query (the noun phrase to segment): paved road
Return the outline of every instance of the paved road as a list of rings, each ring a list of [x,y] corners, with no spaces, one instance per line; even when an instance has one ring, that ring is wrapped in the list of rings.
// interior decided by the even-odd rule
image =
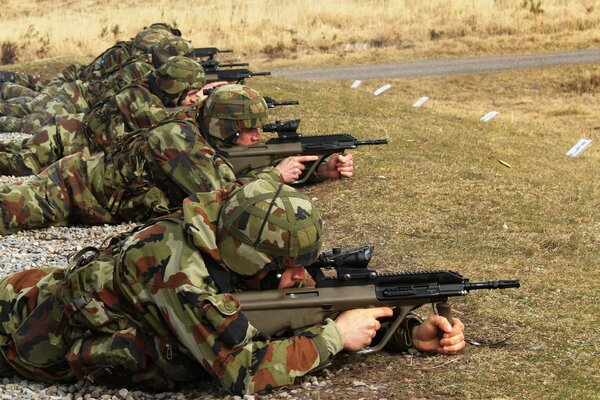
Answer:
[[[407,61],[394,63],[361,65],[326,68],[313,68],[297,70],[284,70],[274,71],[272,75],[289,77],[299,79],[324,80],[349,79],[356,80],[399,77],[417,77],[441,75],[451,75],[477,73],[524,68],[531,68],[571,64],[600,62],[600,49],[581,50],[547,54],[515,55],[465,58],[442,60]]]

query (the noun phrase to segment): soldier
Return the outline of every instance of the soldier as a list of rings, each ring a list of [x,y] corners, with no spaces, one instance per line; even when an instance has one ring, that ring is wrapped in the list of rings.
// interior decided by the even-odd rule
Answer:
[[[183,382],[197,382],[209,375],[231,392],[241,395],[293,384],[295,379],[323,366],[342,350],[356,351],[369,344],[380,326],[378,318],[392,316],[392,309],[385,307],[350,310],[316,325],[300,329],[292,336],[274,339],[259,331],[247,321],[235,291],[259,290],[266,276],[281,273],[281,279],[274,287],[281,289],[310,283],[304,268],[316,259],[322,245],[322,223],[318,210],[308,198],[290,187],[270,181],[257,180],[240,188],[198,194],[187,199],[181,212],[151,222],[113,240],[103,249],[88,248],[74,256],[66,269],[37,268],[13,274],[0,280],[0,353],[0,375],[8,376],[16,372],[25,377],[50,382],[66,382],[86,378],[98,383],[141,385],[159,390],[170,389]],[[464,347],[463,324],[456,318],[452,327],[442,316],[431,316],[423,322],[412,316],[405,320],[400,329],[406,345],[428,352],[455,353]],[[438,328],[446,333],[438,339]]]
[[[15,97],[24,96],[34,97],[45,87],[59,86],[66,82],[70,82],[78,79],[84,81],[99,79],[114,71],[131,59],[140,56],[144,57],[150,47],[166,37],[181,37],[181,31],[165,23],[154,23],[140,32],[131,40],[118,42],[106,50],[86,66],[78,65],[70,65],[49,82],[40,82],[38,77],[27,74],[8,71],[0,71],[0,99],[4,100]]]
[[[35,125],[44,125],[50,123],[53,119],[64,115],[88,112],[92,108],[99,102],[118,93],[128,86],[141,82],[149,73],[158,68],[171,56],[183,56],[189,54],[193,49],[191,43],[179,37],[172,36],[163,39],[149,49],[149,53],[142,53],[138,56],[131,59],[98,80],[77,80],[66,83],[59,87],[54,86],[43,90],[40,94],[33,98],[29,97],[18,97],[0,103],[0,114],[8,118],[0,118],[0,130],[16,130]]]
[[[202,133],[210,144],[216,149],[229,146],[249,146],[261,140],[259,130],[266,122],[268,115],[266,102],[260,94],[247,86],[235,84],[221,86],[214,91],[200,110],[202,120],[198,117]],[[279,179],[286,183],[291,183],[298,179],[306,167],[303,163],[317,160],[318,156],[294,156],[283,159],[277,166],[268,168],[260,172],[270,171],[271,174],[279,175]],[[353,159],[351,154],[345,155],[336,154],[321,164],[316,171],[318,177],[323,179],[330,178],[351,177],[353,173]],[[244,174],[252,174],[251,170]]]
[[[159,68],[149,74],[143,84],[129,86],[114,96],[102,102],[87,114],[78,114],[57,118],[55,124],[45,126],[42,131],[20,143],[0,144],[0,174],[21,176],[39,173],[45,167],[65,156],[79,152],[83,152],[88,155],[98,152],[108,153],[117,142],[118,138],[129,132],[150,127],[170,116],[164,106],[180,104],[191,104],[196,101],[196,94],[204,84],[204,75],[202,67],[194,61],[185,57],[176,56],[170,58]]]

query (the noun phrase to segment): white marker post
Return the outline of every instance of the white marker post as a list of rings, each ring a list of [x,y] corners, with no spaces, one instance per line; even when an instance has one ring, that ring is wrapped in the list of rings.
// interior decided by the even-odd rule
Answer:
[[[499,114],[499,112],[495,111],[490,111],[480,119],[481,121],[486,122],[486,123]]]
[[[378,96],[379,95],[390,88],[391,88],[391,86],[390,84],[386,84],[376,90],[375,92],[374,90],[374,95]]]
[[[572,157],[576,157],[588,147],[591,145],[592,141],[591,139],[585,139],[580,139],[580,140],[564,155]]]
[[[429,101],[429,97],[426,96],[421,98],[411,106],[415,107],[419,107],[424,104],[428,99]]]
[[[362,81],[360,80],[355,80],[353,84],[351,86],[352,89],[355,89],[359,87]]]

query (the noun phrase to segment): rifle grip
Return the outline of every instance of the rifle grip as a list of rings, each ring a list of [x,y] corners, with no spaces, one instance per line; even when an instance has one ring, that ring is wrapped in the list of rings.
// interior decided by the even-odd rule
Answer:
[[[437,314],[447,319],[450,324],[453,325],[452,309],[450,303],[446,301],[444,302],[440,302],[436,303],[436,308]],[[438,336],[441,340],[445,332],[439,329]]]

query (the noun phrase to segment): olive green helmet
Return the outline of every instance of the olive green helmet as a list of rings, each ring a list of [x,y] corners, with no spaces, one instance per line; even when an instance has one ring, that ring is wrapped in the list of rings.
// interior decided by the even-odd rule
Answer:
[[[167,23],[161,22],[159,23],[155,23],[151,24],[149,28],[166,30],[176,36],[181,36],[181,31],[177,28]]]
[[[163,29],[151,28],[146,28],[135,36],[133,40],[133,49],[138,52],[144,53],[148,52],[151,47],[156,45],[161,39],[168,37],[173,37],[172,33],[167,30]]]
[[[181,56],[172,56],[167,59],[160,67],[152,72],[155,81],[161,92],[171,99],[176,99],[184,93],[186,94],[191,89],[200,89],[205,83],[205,76],[204,71],[201,65],[195,61],[189,58]]]
[[[281,183],[259,179],[236,189],[221,209],[217,232],[217,243],[223,262],[236,274],[246,277],[253,277],[261,272],[281,269],[296,266],[307,266],[315,261],[322,247],[322,222],[319,211],[311,200],[296,189]]]
[[[268,107],[263,97],[257,92],[248,86],[237,84],[228,84],[216,88],[207,99],[204,107],[203,116],[208,135],[216,139],[230,144],[234,144],[234,140],[237,134],[243,129],[252,129],[261,127],[265,124],[268,117]]]
[[[156,68],[160,67],[170,56],[184,56],[192,52],[193,48],[192,44],[188,41],[179,37],[171,36],[162,39],[155,45],[151,49],[153,59],[153,63]]]

